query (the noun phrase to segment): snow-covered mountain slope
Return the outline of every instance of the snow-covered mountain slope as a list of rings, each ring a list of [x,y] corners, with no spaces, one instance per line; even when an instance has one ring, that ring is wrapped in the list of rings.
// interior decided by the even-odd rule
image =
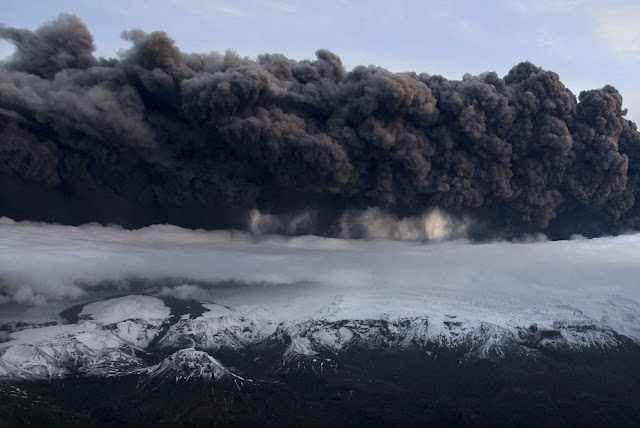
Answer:
[[[26,328],[10,333],[6,342],[0,344],[0,375],[22,378],[49,378],[62,376],[74,373],[108,375],[120,374],[142,365],[139,356],[159,333],[170,315],[170,311],[162,300],[154,297],[133,295],[114,298],[87,304],[82,309],[77,323],[42,327]]]
[[[27,329],[12,333],[9,341],[0,345],[0,371],[11,378],[36,379],[46,379],[68,375],[74,373],[104,375],[118,374],[141,365],[134,345],[118,336],[116,332],[108,330],[106,326],[91,322],[84,322],[74,325],[64,325]]]
[[[539,327],[536,323],[516,326],[499,325],[478,320],[457,320],[456,316],[451,315],[439,325],[439,320],[433,320],[427,315],[420,317],[392,317],[386,315],[373,319],[343,319],[335,322],[324,319],[311,319],[299,322],[282,322],[273,330],[275,323],[259,320],[250,320],[243,316],[191,321],[185,320],[171,328],[163,338],[159,345],[172,349],[189,344],[199,349],[214,351],[222,349],[238,350],[263,346],[284,348],[283,358],[289,359],[296,355],[338,354],[344,350],[357,348],[401,351],[409,349],[427,350],[448,349],[463,350],[470,355],[487,358],[521,354],[530,354],[544,350],[567,351],[578,351],[590,349],[610,349],[623,346],[632,340],[604,325],[591,321],[555,321],[546,327]]]
[[[186,348],[178,351],[172,354],[159,363],[143,370],[139,373],[147,375],[152,378],[169,378],[176,381],[187,381],[195,378],[205,380],[219,380],[225,376],[236,377],[216,359],[212,357],[205,352],[196,350],[192,348]]]
[[[196,346],[201,349],[212,351],[223,349],[240,350],[252,345],[261,343],[268,339],[276,330],[278,321],[270,318],[270,312],[260,308],[243,311],[239,311],[219,305],[204,302],[203,306],[208,310],[201,316],[194,319],[182,319],[175,323],[159,341],[161,347],[172,349],[181,348],[187,346]]]
[[[291,303],[288,299],[259,306],[246,304],[235,307],[209,302],[191,302],[189,306],[200,310],[175,316],[160,297],[130,295],[89,303],[82,307],[76,323],[42,327],[25,328],[8,334],[7,341],[0,344],[0,377],[19,379],[44,379],[76,374],[98,376],[112,376],[132,373],[188,379],[196,377],[213,380],[231,372],[210,355],[220,351],[242,353],[276,352],[282,364],[305,357],[331,357],[350,350],[361,349],[399,352],[411,349],[430,355],[445,350],[461,352],[469,357],[497,359],[507,357],[527,358],[540,356],[547,352],[611,351],[638,343],[638,337],[627,333],[636,331],[630,326],[625,330],[616,329],[616,323],[607,323],[608,318],[597,319],[587,316],[576,306],[549,304],[514,313],[508,303],[482,301],[474,302],[433,297],[430,303],[416,304],[415,296],[399,297],[383,306],[379,296],[358,296],[354,301],[347,296],[337,296],[327,305],[300,318],[291,319],[282,308]],[[150,366],[146,363],[148,355],[168,355],[164,360]],[[628,306],[625,312],[631,324],[640,316],[640,312],[630,312]],[[618,306],[601,308],[611,317]],[[251,291],[245,291],[247,300],[251,299]],[[315,293],[308,293],[299,305]],[[323,300],[324,289],[316,298]]]
[[[85,305],[79,316],[82,320],[88,318],[108,327],[118,337],[138,347],[145,348],[158,336],[163,325],[172,313],[169,308],[165,306],[162,300],[149,296],[131,295],[123,297],[109,299]]]

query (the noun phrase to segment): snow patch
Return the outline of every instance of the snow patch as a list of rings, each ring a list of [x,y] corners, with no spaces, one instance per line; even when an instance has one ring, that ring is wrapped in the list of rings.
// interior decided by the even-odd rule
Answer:
[[[126,296],[103,300],[85,305],[79,317],[84,316],[103,323],[116,323],[122,321],[131,319],[154,320],[163,320],[171,316],[171,312],[161,299],[155,297],[140,295],[130,295]]]

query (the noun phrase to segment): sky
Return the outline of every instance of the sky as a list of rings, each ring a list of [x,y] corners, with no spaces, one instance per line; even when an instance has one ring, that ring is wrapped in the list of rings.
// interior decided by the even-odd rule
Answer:
[[[450,79],[459,79],[466,73],[476,74],[494,70],[502,77],[517,63],[528,60],[545,69],[557,72],[564,83],[575,93],[612,84],[622,93],[630,120],[640,122],[640,82],[636,77],[640,54],[640,3],[633,0],[490,0],[484,1],[412,0],[382,1],[328,0],[321,2],[282,0],[170,0],[159,2],[146,0],[56,0],[3,0],[1,23],[14,27],[33,29],[62,12],[74,13],[85,22],[94,36],[97,56],[114,57],[119,50],[130,45],[119,37],[122,31],[135,28],[151,31],[159,30],[167,32],[183,52],[202,52],[234,50],[242,56],[253,58],[262,53],[281,53],[293,59],[313,58],[316,49],[328,49],[339,55],[347,69],[363,64],[373,64],[395,71],[411,71],[442,75]],[[10,55],[13,49],[7,42],[0,41],[0,58]]]

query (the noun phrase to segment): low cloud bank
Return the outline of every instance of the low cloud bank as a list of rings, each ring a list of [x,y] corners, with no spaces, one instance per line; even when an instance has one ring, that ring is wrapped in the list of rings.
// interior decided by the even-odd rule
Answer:
[[[5,218],[0,221],[0,303],[38,304],[54,300],[70,301],[88,298],[99,291],[132,292],[146,281],[173,279],[154,289],[158,293],[182,298],[213,299],[223,291],[229,295],[242,288],[251,287],[294,294],[296,290],[318,288],[331,289],[333,294],[368,293],[415,294],[442,293],[454,296],[502,296],[506,299],[535,299],[546,294],[558,300],[582,295],[596,300],[619,296],[637,306],[640,301],[640,264],[637,256],[640,246],[640,234],[587,240],[511,242],[476,244],[461,240],[424,243],[391,241],[378,239],[351,240],[303,236],[256,235],[244,232],[188,230],[173,226],[158,225],[136,230],[90,225],[77,227],[12,221]]]

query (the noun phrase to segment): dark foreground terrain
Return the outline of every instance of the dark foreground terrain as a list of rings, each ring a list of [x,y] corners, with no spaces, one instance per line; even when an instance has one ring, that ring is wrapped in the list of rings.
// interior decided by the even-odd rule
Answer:
[[[49,381],[29,381],[0,384],[0,427],[44,426],[138,426],[142,425],[273,426],[638,426],[640,419],[640,351],[635,344],[626,349],[549,355],[538,358],[479,359],[449,350],[431,353],[414,351],[392,352],[353,349],[332,358],[302,357],[281,363],[279,355],[262,354],[260,358],[246,353],[222,353],[215,356],[240,377],[225,376],[217,380],[179,379],[170,373],[153,377],[142,373],[113,378],[101,377],[74,377]]]

